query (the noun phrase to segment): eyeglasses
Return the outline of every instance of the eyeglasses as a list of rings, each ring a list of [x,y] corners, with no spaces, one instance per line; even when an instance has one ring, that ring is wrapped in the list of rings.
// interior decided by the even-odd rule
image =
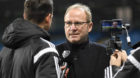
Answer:
[[[75,22],[71,23],[73,22],[67,21],[69,22],[65,22],[65,26],[67,27],[71,27],[73,23],[74,25],[74,26],[79,27],[83,25],[83,24],[90,23],[88,22]]]

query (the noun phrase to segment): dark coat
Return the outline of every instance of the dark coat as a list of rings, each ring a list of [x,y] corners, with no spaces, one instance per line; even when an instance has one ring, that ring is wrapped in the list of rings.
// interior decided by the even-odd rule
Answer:
[[[25,20],[18,18],[7,27],[3,35],[2,41],[4,46],[4,47],[0,53],[0,78],[58,78],[60,72],[57,71],[60,71],[58,67],[58,53],[53,44],[48,41],[49,40],[49,36],[47,32],[44,30],[40,28],[40,27]]]
[[[104,70],[109,64],[110,54],[106,52],[106,48],[105,47],[95,43],[91,43],[88,41],[85,42],[81,44],[71,44],[68,42],[66,42],[57,46],[57,50],[59,51],[61,58],[62,56],[62,54],[64,50],[70,50],[71,53],[70,54],[65,60],[67,63],[68,61],[68,66],[70,69],[69,73],[68,74],[68,78],[104,78]]]

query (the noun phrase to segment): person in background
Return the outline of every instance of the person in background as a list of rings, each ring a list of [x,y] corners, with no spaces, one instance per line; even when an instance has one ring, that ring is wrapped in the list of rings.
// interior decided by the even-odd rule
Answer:
[[[57,50],[58,50],[61,57],[63,58],[62,54],[63,54],[64,51],[70,51],[70,55],[66,58],[63,60],[66,61],[68,64],[69,71],[67,74],[67,78],[104,78],[104,69],[108,66],[109,66],[110,57],[111,53],[106,51],[106,50],[105,46],[90,42],[89,40],[88,33],[92,31],[93,25],[92,19],[92,15],[91,11],[89,7],[85,5],[80,3],[76,3],[68,7],[64,16],[64,20],[65,26],[64,25],[65,33],[65,34],[67,41],[57,46]]]
[[[59,55],[56,49],[54,44],[52,44],[49,40],[49,35],[47,31],[48,31],[51,26],[52,19],[53,15],[53,0],[25,0],[24,7],[24,14],[23,12],[24,19],[22,18],[18,18],[11,23],[6,29],[4,32],[2,39],[2,40],[4,47],[0,53],[0,78],[60,78],[60,72],[61,72],[60,68],[58,64],[59,63],[58,59]]]
[[[118,70],[120,70],[124,65],[127,59],[127,54],[125,50],[121,50],[121,51],[117,49],[112,53],[114,54],[111,54],[110,59],[110,66],[106,67],[105,69],[105,73],[104,78],[115,78],[113,77],[117,74]]]
[[[110,64],[115,65],[115,68],[111,69],[114,71],[118,71],[114,73],[115,72],[111,72],[113,73],[113,76],[111,77],[107,77],[110,78],[140,78],[140,42],[136,43],[132,48],[133,48],[130,52],[130,56],[129,54],[127,58],[126,59],[126,60],[122,60],[126,55],[123,53],[123,54],[119,52],[117,53],[118,57],[122,58],[122,59],[116,58],[116,57],[112,55],[111,58],[111,59],[115,61],[113,62],[112,60],[113,63]],[[124,63],[121,67],[121,65],[118,65],[116,68],[117,63],[116,65],[115,62],[120,63],[121,64],[122,62],[123,61]]]

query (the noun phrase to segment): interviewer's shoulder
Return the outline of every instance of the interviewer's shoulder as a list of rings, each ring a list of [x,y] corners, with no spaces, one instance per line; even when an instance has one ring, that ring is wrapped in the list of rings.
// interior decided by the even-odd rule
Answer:
[[[56,48],[60,54],[62,52],[66,49],[67,49],[67,45],[69,45],[65,42],[62,43],[57,45],[56,44]]]

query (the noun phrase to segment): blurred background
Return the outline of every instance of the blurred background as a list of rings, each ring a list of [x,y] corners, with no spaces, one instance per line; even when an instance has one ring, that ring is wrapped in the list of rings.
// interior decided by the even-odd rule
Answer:
[[[128,23],[130,24],[129,33],[131,40],[132,46],[140,40],[140,35],[139,37],[140,31],[140,0],[54,0],[54,16],[52,26],[50,31],[49,31],[51,35],[51,41],[56,45],[61,43],[65,41],[64,26],[64,14],[66,9],[69,5],[79,2],[77,3],[82,3],[88,5],[90,8],[92,12],[93,18],[93,22],[94,24],[92,32],[89,35],[91,43],[92,42],[96,42],[107,45],[106,44],[106,42],[110,37],[110,33],[105,33],[101,32],[101,21],[104,20],[119,19],[123,19],[123,22]],[[11,22],[18,17],[22,17],[23,11],[23,6],[24,0],[0,0],[0,39],[6,26],[10,24],[10,22]],[[127,45],[126,40],[126,33],[124,32],[123,31],[120,35],[121,40],[123,41],[122,48],[128,51],[129,54],[129,49],[132,49]],[[1,43],[1,38],[0,41],[0,51],[3,46]]]

